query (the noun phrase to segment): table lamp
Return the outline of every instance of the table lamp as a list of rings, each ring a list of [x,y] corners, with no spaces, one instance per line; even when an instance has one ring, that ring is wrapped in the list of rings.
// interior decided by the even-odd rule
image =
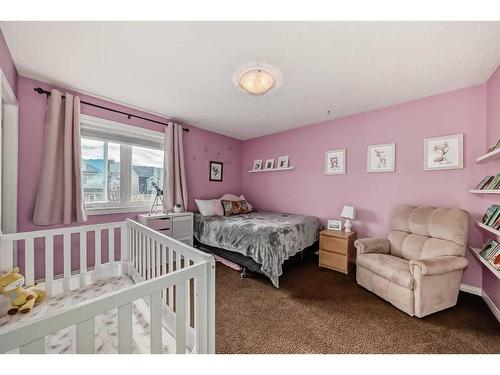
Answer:
[[[350,206],[344,206],[342,210],[341,217],[346,219],[344,224],[344,228],[345,232],[351,232],[352,228],[352,224],[350,220],[355,220],[355,211],[354,207]]]

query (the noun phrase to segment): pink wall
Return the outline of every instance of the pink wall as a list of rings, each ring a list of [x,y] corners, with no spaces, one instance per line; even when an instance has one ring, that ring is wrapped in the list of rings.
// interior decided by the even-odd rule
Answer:
[[[18,74],[6,42],[2,33],[0,29],[0,68],[4,73],[11,88],[16,96],[17,97]]]
[[[343,205],[353,205],[357,209],[358,219],[353,223],[360,236],[385,236],[389,230],[390,214],[394,207],[403,204],[460,207],[469,211],[473,220],[482,217],[484,209],[481,198],[467,193],[484,175],[483,168],[478,168],[474,159],[483,153],[486,133],[486,85],[480,85],[385,108],[246,141],[243,145],[243,170],[251,168],[254,159],[276,158],[283,155],[290,155],[290,164],[296,168],[290,171],[262,173],[243,173],[243,191],[248,200],[259,209],[314,215],[324,220],[339,217]],[[464,133],[464,170],[423,171],[423,138],[452,134]],[[366,173],[366,145],[396,142],[396,173]],[[347,148],[347,175],[324,176],[324,151]],[[463,276],[463,282],[470,285],[481,286],[482,273],[481,266],[473,257],[469,256],[470,264]],[[471,243],[478,245],[482,240],[482,236],[475,227],[471,226]]]
[[[188,209],[195,209],[194,198],[219,197],[226,193],[241,194],[241,154],[242,142],[238,140],[194,127],[187,126],[191,131],[185,134],[185,154],[189,200]],[[39,174],[43,169],[41,163],[43,131],[47,105],[46,99],[33,91],[35,87],[51,88],[51,86],[25,77],[19,77],[19,93],[18,97],[20,109],[19,138],[19,171],[18,232],[50,228],[37,226],[32,221],[36,195],[36,191]],[[125,116],[96,108],[82,105],[82,113],[141,127],[161,131],[163,126],[133,118],[130,120]],[[166,119],[83,95],[79,96],[83,100],[140,115],[162,121]],[[121,221],[127,218],[135,218],[137,212],[127,214],[114,214],[89,216],[87,224]],[[209,165],[209,160],[216,160],[224,162],[224,171],[223,182],[210,182],[208,177]],[[43,265],[39,264],[37,268],[37,275],[41,274]],[[20,253],[21,265],[23,259]],[[103,239],[103,246],[107,241]],[[57,269],[61,264],[56,264]]]

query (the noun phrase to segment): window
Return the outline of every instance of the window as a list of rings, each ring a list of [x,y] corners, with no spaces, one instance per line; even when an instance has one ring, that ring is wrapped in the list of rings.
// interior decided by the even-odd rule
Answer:
[[[88,213],[102,213],[136,211],[148,210],[156,193],[156,187],[163,189],[163,133],[138,128],[124,124],[82,115],[81,121],[82,186],[85,206]]]

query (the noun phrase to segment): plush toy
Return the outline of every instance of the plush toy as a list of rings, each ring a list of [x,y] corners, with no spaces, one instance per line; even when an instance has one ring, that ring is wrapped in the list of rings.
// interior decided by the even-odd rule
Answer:
[[[35,304],[41,301],[45,298],[45,293],[43,290],[32,288],[24,289],[23,286],[25,282],[25,278],[19,272],[19,268],[15,267],[12,271],[0,276],[0,294],[9,297],[11,302],[11,308],[6,312],[10,315],[14,315],[18,312],[25,313],[29,312]]]

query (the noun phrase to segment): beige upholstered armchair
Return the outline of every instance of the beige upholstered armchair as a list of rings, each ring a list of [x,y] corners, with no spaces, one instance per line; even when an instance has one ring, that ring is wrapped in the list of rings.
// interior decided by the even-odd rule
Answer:
[[[464,256],[467,244],[469,231],[469,214],[461,209],[401,206],[394,211],[392,219],[392,230],[387,239],[368,238],[357,240],[355,244],[357,251],[357,261],[356,276],[358,284],[388,301],[398,308],[412,316],[422,317],[456,305],[462,273],[468,262]]]

